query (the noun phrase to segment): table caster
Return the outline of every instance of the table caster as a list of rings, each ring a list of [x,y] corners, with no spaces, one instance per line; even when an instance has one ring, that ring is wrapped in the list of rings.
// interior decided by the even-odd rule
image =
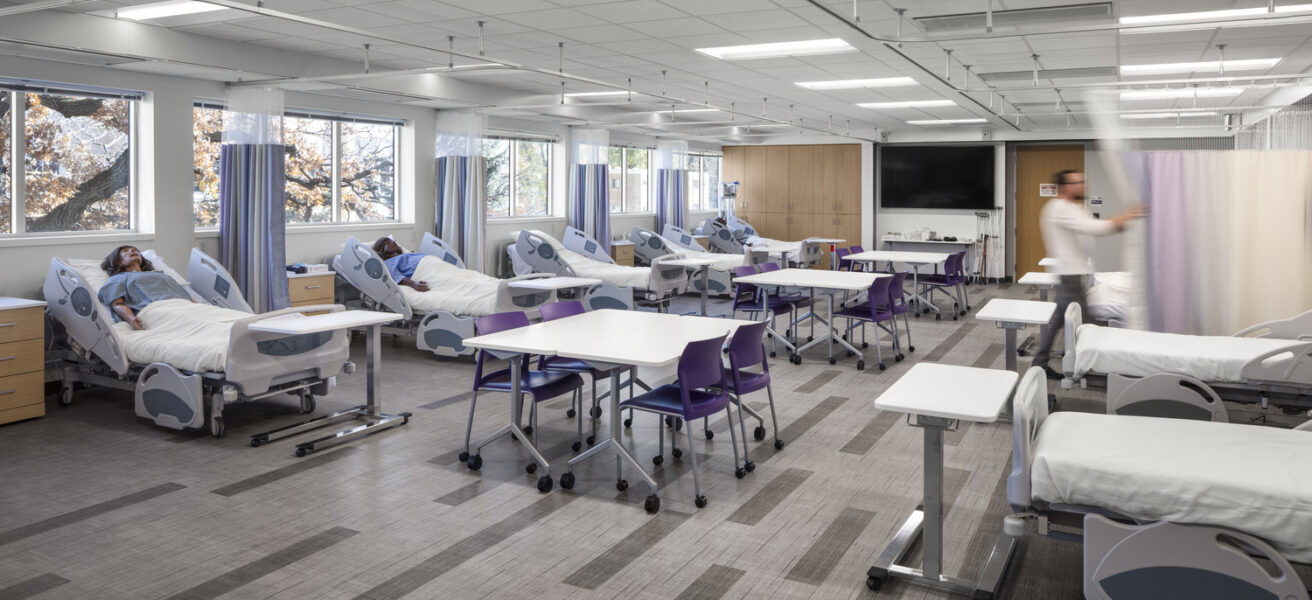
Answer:
[[[573,488],[575,483],[575,477],[572,472],[568,472],[563,474],[559,482],[562,489],[568,490]]]

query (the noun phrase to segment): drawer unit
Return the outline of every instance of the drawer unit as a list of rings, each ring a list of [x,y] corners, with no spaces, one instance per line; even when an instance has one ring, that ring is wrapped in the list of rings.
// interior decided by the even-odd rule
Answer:
[[[704,249],[709,250],[709,237],[700,235],[694,235],[694,240]]]
[[[335,274],[331,272],[325,273],[301,274],[289,274],[289,288],[290,306],[294,307],[321,304],[332,304],[334,300],[334,282]]]
[[[44,395],[44,302],[0,297],[0,424],[44,416],[45,412]]]
[[[617,264],[625,266],[634,266],[634,250],[632,242],[612,242],[611,251],[611,257]]]

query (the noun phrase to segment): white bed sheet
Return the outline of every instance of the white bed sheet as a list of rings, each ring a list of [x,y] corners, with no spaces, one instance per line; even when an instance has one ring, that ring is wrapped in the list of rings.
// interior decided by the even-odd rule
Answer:
[[[733,268],[746,265],[748,264],[746,255],[740,255],[706,252],[700,252],[676,246],[667,242],[667,246],[676,254],[681,258],[686,258],[706,260],[712,260],[717,261],[709,266],[713,270],[731,272]]]
[[[138,364],[165,362],[177,368],[195,372],[224,372],[233,322],[252,316],[243,312],[180,299],[154,301],[137,313],[146,328],[134,331],[126,322],[115,323],[114,328],[129,361]]]
[[[745,244],[755,251],[764,251],[773,256],[778,256],[786,252],[794,258],[798,257],[801,253],[803,242],[799,241],[790,242],[777,240],[755,236],[750,236],[745,240]]]
[[[1312,432],[1212,422],[1060,412],[1046,418],[1037,436],[1031,481],[1033,498],[1049,502],[1102,507],[1134,518],[1229,527],[1263,538],[1294,562],[1312,563],[1312,462],[1300,459],[1312,448]]]
[[[1094,275],[1093,283],[1087,293],[1088,307],[1090,316],[1101,321],[1118,321],[1122,323],[1127,323],[1129,319],[1129,309],[1132,298],[1130,273],[1124,272],[1101,272]]]
[[[632,267],[598,261],[562,247],[555,248],[563,260],[575,271],[576,275],[580,277],[600,279],[619,287],[628,287],[642,290],[650,289],[650,281],[651,275],[649,267]]]
[[[452,265],[437,257],[425,256],[420,261],[411,280],[424,281],[431,287],[428,292],[420,292],[408,286],[398,286],[402,295],[416,313],[426,313],[438,310],[447,311],[460,316],[484,316],[497,312],[497,303],[500,280],[481,273]]]
[[[1267,352],[1300,345],[1303,341],[1262,338],[1250,338],[1223,336],[1194,336],[1114,328],[1085,324],[1078,328],[1075,371],[1077,377],[1090,373],[1142,376],[1165,372],[1192,376],[1205,382],[1239,383],[1244,381],[1241,374],[1243,366],[1252,359]]]

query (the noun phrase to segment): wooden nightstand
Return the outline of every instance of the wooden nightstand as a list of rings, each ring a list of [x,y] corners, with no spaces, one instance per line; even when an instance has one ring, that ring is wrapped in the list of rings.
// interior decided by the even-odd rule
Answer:
[[[632,242],[624,241],[612,241],[610,253],[612,258],[617,264],[630,267],[634,266],[634,247]]]
[[[0,424],[44,416],[44,302],[0,296]]]
[[[334,303],[335,273],[331,271],[299,274],[288,272],[290,306],[295,307]]]
[[[704,249],[709,250],[709,236],[699,235],[694,235],[693,237],[696,242]]]

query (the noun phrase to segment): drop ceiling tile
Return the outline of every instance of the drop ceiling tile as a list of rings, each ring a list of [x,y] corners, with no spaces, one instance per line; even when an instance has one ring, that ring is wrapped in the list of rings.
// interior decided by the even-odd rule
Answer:
[[[777,9],[733,13],[721,15],[710,15],[703,18],[708,21],[730,31],[748,31],[789,28],[801,25],[810,27],[810,23],[786,10]]]
[[[602,25],[606,22],[575,10],[562,8],[555,8],[548,10],[532,11],[503,15],[501,18],[507,21],[539,30],[549,31],[555,28],[578,26],[593,26]]]
[[[370,5],[368,10],[413,22],[460,19],[475,19],[480,13],[448,4],[443,4],[429,0],[397,0]]]
[[[178,28],[179,31],[205,36],[242,42],[279,37],[275,34],[267,31],[252,29],[236,25],[226,24],[208,24]]]
[[[660,39],[652,38],[645,38],[643,39],[636,39],[624,42],[605,43],[597,44],[602,47],[617,52],[632,55],[641,55],[659,52],[672,52],[682,50],[678,47]]]
[[[766,4],[765,0],[716,0],[712,1],[702,0],[659,0],[663,4],[678,9],[693,15],[701,15],[722,14],[749,11],[759,9]]]
[[[630,0],[619,2],[612,2],[584,7],[577,10],[593,17],[614,23],[626,23],[688,17],[687,13],[667,5],[649,0]]]
[[[408,21],[362,9],[344,7],[335,9],[307,12],[304,16],[332,23],[367,29],[378,27],[397,25],[406,23]]]
[[[619,42],[633,39],[641,34],[621,26],[614,25],[602,27],[573,27],[557,29],[555,33],[566,39],[589,44],[593,44],[609,42]]]
[[[318,52],[336,49],[341,49],[337,45],[318,40],[285,36],[278,38],[257,41],[252,43],[260,45],[303,52]]]
[[[628,28],[650,36],[660,38],[686,35],[724,33],[723,29],[702,19],[689,17],[687,18],[667,19],[626,24]]]
[[[559,7],[542,0],[480,0],[476,5],[478,13],[485,15],[500,15],[538,10],[547,10]],[[460,8],[473,8],[475,3],[467,2],[452,1],[443,3]]]

